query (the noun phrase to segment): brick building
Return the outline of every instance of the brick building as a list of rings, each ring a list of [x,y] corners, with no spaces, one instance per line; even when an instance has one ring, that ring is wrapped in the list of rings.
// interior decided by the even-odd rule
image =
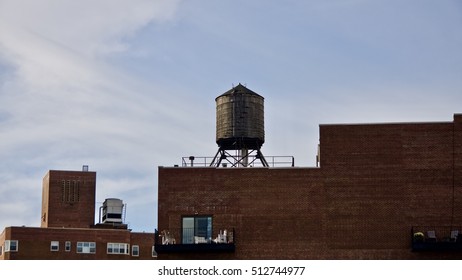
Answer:
[[[462,182],[462,114],[455,114],[453,121],[426,123],[352,124],[320,125],[319,166],[314,168],[288,167],[284,168],[264,167],[240,167],[236,168],[188,166],[176,167],[159,167],[158,188],[158,232],[156,238],[156,248],[159,259],[442,259],[462,259]]]
[[[99,223],[95,224],[95,208],[96,172],[88,172],[88,167],[84,166],[83,171],[62,171],[50,170],[43,179],[42,196],[41,227],[6,227],[0,236],[0,260],[38,259],[99,260],[108,260],[153,259],[156,253],[153,249],[154,239],[154,233],[132,232],[123,221],[123,202],[118,199],[107,199],[100,210],[101,215]]]

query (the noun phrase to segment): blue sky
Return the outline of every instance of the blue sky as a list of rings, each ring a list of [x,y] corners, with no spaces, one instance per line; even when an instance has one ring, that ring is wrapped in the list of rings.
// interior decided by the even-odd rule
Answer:
[[[217,150],[215,139],[215,98],[240,82],[265,97],[265,143],[262,149],[264,155],[293,155],[297,166],[314,166],[319,136],[319,123],[342,123],[452,121],[454,113],[462,113],[462,2],[455,0],[322,0],[300,1],[125,0],[80,0],[0,0],[0,229],[9,226],[40,226],[41,180],[48,170],[80,170],[84,164],[97,173],[97,209],[107,197],[120,197],[127,205],[126,221],[134,231],[153,231],[157,224],[157,167],[180,164],[183,156],[213,156]]]

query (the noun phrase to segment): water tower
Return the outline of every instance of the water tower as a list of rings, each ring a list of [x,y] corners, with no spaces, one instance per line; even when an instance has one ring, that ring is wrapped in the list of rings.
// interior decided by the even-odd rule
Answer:
[[[265,140],[264,123],[264,98],[258,94],[239,84],[215,99],[216,103],[216,142],[219,147],[218,151],[213,160],[210,166],[227,166],[229,162],[230,167],[245,167],[252,166],[258,159],[265,168],[269,166],[260,150]]]

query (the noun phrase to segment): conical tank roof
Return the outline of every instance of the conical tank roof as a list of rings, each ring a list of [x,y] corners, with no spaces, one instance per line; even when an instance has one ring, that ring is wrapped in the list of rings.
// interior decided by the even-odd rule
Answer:
[[[259,97],[263,98],[262,96],[251,90],[246,87],[240,83],[238,85],[227,91],[221,95],[216,98],[217,99],[223,96],[233,95],[240,94],[244,94],[255,95]]]
[[[260,149],[265,140],[264,139],[264,98],[260,95],[256,93],[239,83],[239,84],[216,98],[217,111],[216,128],[216,142],[223,150],[246,149]]]

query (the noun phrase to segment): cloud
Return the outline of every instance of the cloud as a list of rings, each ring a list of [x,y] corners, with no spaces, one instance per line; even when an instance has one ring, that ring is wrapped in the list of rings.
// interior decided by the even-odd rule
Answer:
[[[0,206],[14,199],[24,210],[16,222],[7,224],[3,217],[15,216],[16,207],[0,208],[0,228],[12,224],[29,224],[25,213],[40,211],[41,179],[49,169],[79,170],[84,163],[97,173],[97,199],[101,202],[108,196],[121,198],[128,204],[130,217],[148,213],[155,215],[157,166],[181,164],[181,156],[212,156],[216,153],[215,134],[215,97],[241,81],[265,97],[266,142],[262,150],[265,155],[294,155],[298,166],[313,166],[318,140],[318,124],[323,123],[415,121],[450,121],[459,104],[462,72],[460,50],[462,45],[460,4],[453,2],[412,1],[404,3],[397,1],[336,0],[332,1],[289,1],[284,4],[262,1],[237,1],[105,0],[93,1],[49,0],[36,1],[4,0],[0,3],[0,189]],[[155,219],[130,218],[133,228],[151,230],[156,223]],[[23,190],[34,194],[23,200],[14,195]]]
[[[88,0],[78,1],[66,0],[22,1],[6,0],[1,3],[1,13],[2,25],[8,24],[4,30],[2,37],[15,37],[15,31],[24,30],[35,34],[57,44],[87,55],[103,54],[114,51],[120,51],[126,48],[122,40],[131,35],[144,26],[153,21],[159,22],[171,19],[175,13],[179,1],[149,0],[118,1],[104,0],[92,1]],[[24,48],[33,49],[26,45]],[[17,28],[11,30],[13,26]]]
[[[15,68],[14,76],[7,77],[9,82],[17,81],[20,86],[17,90],[23,92],[41,93],[41,97],[50,98],[57,94],[75,98],[80,101],[86,99],[91,95],[94,103],[96,96],[87,89],[97,90],[114,82],[112,77],[106,76],[110,69],[105,60],[108,55],[129,50],[129,45],[125,40],[150,23],[165,21],[172,17],[179,1],[147,1],[143,0],[129,1],[62,1],[48,0],[46,1],[2,1],[0,8],[0,61]]]
[[[111,57],[130,51],[130,37],[150,24],[162,24],[173,19],[179,1],[162,0],[156,1],[135,0],[125,1],[9,1],[0,2],[0,118],[0,128],[1,186],[0,208],[1,217],[13,217],[12,219],[0,218],[0,228],[15,224],[38,225],[40,209],[42,176],[50,169],[77,170],[83,164],[89,164],[91,168],[100,168],[98,178],[102,181],[101,193],[110,197],[124,195],[123,199],[130,203],[130,192],[137,193],[142,192],[152,194],[156,183],[154,179],[155,146],[152,140],[158,138],[159,133],[175,136],[175,124],[180,126],[181,115],[168,109],[181,97],[174,96],[161,86],[137,79],[122,68],[114,68],[110,62]],[[176,141],[156,139],[157,146]],[[14,193],[30,192],[34,195],[18,197]],[[106,179],[117,174],[118,182]],[[155,220],[151,220],[149,230],[153,231]],[[143,199],[144,207],[152,207]],[[15,201],[15,208],[7,201]],[[149,203],[156,199],[154,194]],[[139,199],[139,194],[131,199]],[[142,224],[134,224],[142,228]]]

